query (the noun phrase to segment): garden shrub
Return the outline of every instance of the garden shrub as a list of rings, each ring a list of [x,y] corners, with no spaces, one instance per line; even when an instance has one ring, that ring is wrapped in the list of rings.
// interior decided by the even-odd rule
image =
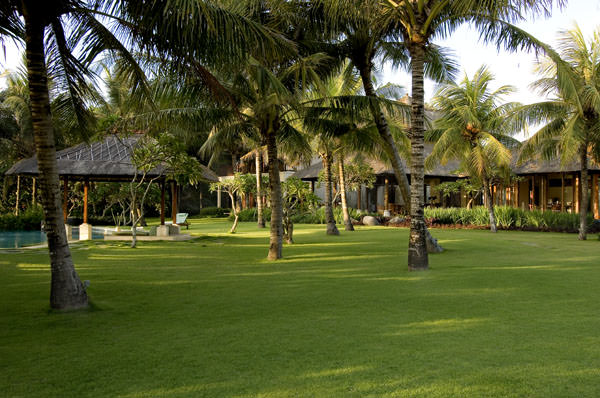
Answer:
[[[238,212],[239,222],[258,222],[257,208],[248,208]],[[271,212],[270,208],[263,208],[263,218],[265,222],[270,222]],[[230,214],[228,218],[231,221],[235,220],[233,214]]]
[[[0,215],[0,230],[40,230],[43,219],[43,214],[42,209],[38,207],[38,208],[29,209],[25,211],[17,216],[11,213]]]
[[[205,207],[201,209],[200,210],[198,216],[199,217],[213,218],[226,217],[229,212],[229,210],[227,209],[215,207]]]
[[[544,212],[538,210],[526,211],[508,206],[495,206],[495,212],[497,225],[499,229],[529,229],[548,230],[566,232],[574,232],[578,230],[579,226],[579,214],[565,213],[548,211]],[[489,215],[485,207],[479,206],[471,209],[461,208],[425,208],[425,217],[434,224],[443,225],[460,225],[485,226],[489,226]],[[588,223],[591,227],[593,223],[593,217],[589,214]]]
[[[321,205],[321,207],[291,216],[291,221],[295,224],[325,224],[325,207]],[[238,213],[240,222],[257,222],[257,212],[255,207],[242,210]],[[336,223],[341,224],[343,223],[343,214],[341,206],[333,209],[334,216]],[[355,209],[349,208],[350,218],[358,220],[362,214]],[[270,207],[263,209],[263,214],[265,222],[270,221],[271,211]],[[229,220],[233,221],[234,217],[230,214]]]

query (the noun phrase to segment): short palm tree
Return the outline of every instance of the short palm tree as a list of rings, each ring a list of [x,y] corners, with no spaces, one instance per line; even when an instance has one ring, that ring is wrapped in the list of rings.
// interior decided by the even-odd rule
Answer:
[[[559,69],[555,60],[545,59],[540,63],[538,69],[542,77],[533,85],[544,94],[550,96],[550,100],[522,107],[522,112],[527,122],[544,125],[524,144],[521,156],[522,160],[537,153],[544,159],[560,159],[563,164],[572,161],[579,161],[581,194],[579,240],[585,240],[587,236],[587,216],[589,203],[588,180],[588,165],[590,156],[600,161],[600,31],[596,31],[588,42],[577,25],[572,30],[560,32],[558,44],[558,51],[564,66]]]
[[[492,196],[492,184],[494,179],[508,170],[512,159],[511,149],[517,147],[519,142],[511,136],[520,130],[520,125],[515,117],[515,112],[521,104],[514,103],[502,103],[503,97],[515,91],[512,86],[502,86],[495,90],[490,87],[494,79],[492,73],[483,65],[470,80],[466,75],[460,83],[449,83],[440,88],[433,100],[434,108],[442,115],[434,124],[434,128],[426,133],[426,139],[435,143],[432,153],[427,159],[426,166],[432,167],[439,162],[445,163],[450,160],[459,160],[461,171],[483,184],[485,203],[489,213],[490,230],[496,233],[496,224]]]
[[[345,230],[350,231],[354,230],[349,213],[346,194],[345,172],[344,172],[346,157],[359,153],[380,158],[386,144],[380,136],[371,112],[371,106],[375,101],[382,111],[384,116],[392,121],[385,128],[392,134],[395,148],[399,139],[404,138],[402,111],[403,105],[393,100],[387,100],[385,94],[398,93],[399,87],[392,85],[385,85],[374,100],[362,94],[362,81],[355,72],[352,64],[346,63],[339,74],[331,77],[325,82],[321,91],[308,93],[312,100],[312,105],[304,120],[305,130],[312,136],[315,147],[323,161],[323,174],[325,182],[325,210],[328,234],[337,234],[332,208],[332,192],[333,174],[337,174]],[[400,120],[401,126],[397,126]],[[390,159],[384,156],[386,161]]]
[[[298,60],[290,66],[268,67],[254,60],[224,85],[229,90],[236,105],[231,107],[229,116],[218,121],[216,130],[219,134],[239,137],[239,145],[244,141],[243,137],[252,137],[257,142],[265,142],[267,150],[267,162],[269,173],[269,183],[271,215],[269,259],[274,260],[282,257],[283,228],[282,223],[282,199],[280,175],[280,159],[283,152],[289,159],[298,158],[309,158],[310,148],[302,133],[300,121],[307,105],[302,100],[303,89],[320,80],[316,71],[329,59],[322,54],[315,54]]]

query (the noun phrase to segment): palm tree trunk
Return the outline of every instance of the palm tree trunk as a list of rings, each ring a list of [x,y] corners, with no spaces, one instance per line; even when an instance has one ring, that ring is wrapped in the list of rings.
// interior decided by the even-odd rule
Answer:
[[[44,50],[44,26],[40,17],[31,13],[29,6],[36,6],[24,2],[24,15],[26,30],[25,38],[26,48],[27,68],[35,142],[39,173],[40,187],[43,193],[42,200],[51,267],[51,283],[50,304],[53,309],[74,309],[87,307],[88,301],[85,289],[76,272],[68,245],[63,217],[53,129],[48,89]]]
[[[587,142],[581,146],[580,151],[580,163],[581,169],[580,174],[581,176],[580,181],[581,193],[580,216],[580,225],[578,239],[581,240],[587,240],[587,218],[589,198],[588,195],[588,181]]]
[[[396,145],[384,115],[380,108],[374,104],[370,104],[370,110],[378,131],[384,142],[384,149],[391,162],[404,203],[407,208],[410,206],[410,185],[407,176],[406,170],[405,170]],[[361,67],[360,72],[361,78],[366,96],[375,98],[377,95],[373,86],[371,74],[371,69],[368,67]]]
[[[131,212],[131,219],[132,225],[131,229],[132,233],[132,237],[131,248],[136,248],[137,244],[137,228],[136,230],[137,222],[137,218],[135,214],[133,209]],[[134,205],[132,201],[132,209]]]
[[[493,200],[492,201],[491,186],[490,182],[487,178],[483,180],[484,184],[484,193],[485,197],[484,201],[489,214],[490,228],[490,232],[496,233],[497,229],[495,216]]]
[[[326,235],[339,235],[339,231],[336,225],[332,207],[332,189],[331,166],[331,155],[328,153],[324,153],[322,157],[323,161],[323,165],[325,170],[325,216],[327,227]]]
[[[235,233],[236,229],[238,225],[239,215],[237,209],[236,209],[234,193],[228,192],[229,195],[232,203],[232,207],[231,207],[233,215],[234,215],[234,222],[230,230],[231,234]]]
[[[17,216],[19,215],[19,211],[20,193],[20,180],[21,176],[19,175],[18,174],[17,179],[16,197],[15,202],[14,215]]]
[[[346,190],[345,183],[344,162],[343,155],[344,154],[340,153],[338,164],[339,181],[340,187],[341,198],[343,217],[346,231],[355,231],[349,214],[347,203]]]
[[[405,208],[411,214],[411,186],[408,181],[407,174],[399,154],[396,144],[390,131],[385,117],[381,111],[375,104],[371,104],[370,109],[380,136],[383,138],[383,146],[391,161],[395,176],[401,193]],[[370,97],[377,97],[372,83],[370,67],[361,67],[360,72],[361,78],[366,95]],[[443,252],[443,249],[425,226],[426,241],[426,245],[428,252],[435,253]]]
[[[261,149],[259,148],[256,152],[255,160],[256,176],[257,191],[256,192],[257,216],[257,224],[258,228],[265,228],[265,224],[263,214],[262,188],[262,183],[261,179],[262,175],[261,170],[262,163],[261,154]]]
[[[412,77],[411,122],[411,207],[411,217],[408,259],[408,270],[428,270],[427,231],[424,216],[424,67],[425,53],[423,44],[414,44],[409,47],[411,57]]]
[[[270,200],[271,213],[270,230],[270,245],[268,255],[268,260],[276,260],[282,258],[283,229],[282,222],[283,217],[282,204],[281,181],[280,183],[279,164],[275,132],[271,130],[266,133],[268,161]]]

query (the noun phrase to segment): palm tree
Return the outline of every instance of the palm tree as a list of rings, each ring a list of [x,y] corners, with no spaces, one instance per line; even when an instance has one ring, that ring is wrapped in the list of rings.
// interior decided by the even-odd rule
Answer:
[[[350,231],[354,230],[349,213],[347,203],[344,165],[346,154],[357,151],[374,154],[381,140],[373,133],[369,107],[370,101],[363,96],[359,96],[362,85],[360,79],[354,72],[352,65],[345,63],[340,73],[328,79],[323,85],[322,90],[305,93],[309,101],[313,101],[313,105],[304,121],[304,127],[313,138],[314,146],[322,159],[325,188],[325,212],[327,227],[327,234],[334,235],[339,235],[333,214],[332,192],[333,174],[332,167],[336,167],[335,173],[339,182],[339,186],[345,230]],[[346,108],[354,109],[349,112]]]
[[[587,217],[589,201],[588,182],[588,161],[591,154],[598,162],[600,158],[600,31],[596,31],[588,43],[577,25],[572,30],[560,32],[558,44],[558,50],[563,64],[567,66],[562,68],[554,60],[546,58],[537,66],[542,78],[534,83],[534,87],[552,98],[546,101],[524,106],[522,112],[527,122],[544,125],[523,145],[521,160],[536,153],[545,159],[559,158],[564,163],[575,160],[579,161],[581,194],[579,240],[587,239]]]
[[[185,61],[194,60],[195,67],[201,72],[205,70],[198,60],[218,64],[244,58],[250,49],[273,53],[275,47],[282,48],[280,40],[257,24],[238,14],[230,12],[211,2],[199,1],[193,4],[194,10],[189,9],[190,2],[155,2],[151,5],[130,1],[109,1],[65,0],[43,3],[33,0],[8,0],[0,3],[0,44],[7,40],[21,41],[25,43],[31,110],[40,178],[40,187],[44,193],[42,200],[52,273],[50,307],[58,309],[81,308],[87,306],[87,294],[76,272],[67,242],[63,218],[56,159],[55,139],[48,86],[49,74],[65,91],[63,106],[74,108],[82,131],[88,131],[92,118],[85,106],[84,96],[89,93],[89,64],[106,50],[113,54],[120,54],[130,64],[129,75],[137,81],[140,89],[144,88],[143,70],[136,64],[128,49],[117,37],[135,40],[154,53],[166,53],[174,60],[181,60],[180,54],[185,54]]]
[[[348,58],[360,74],[365,94],[373,100],[379,95],[373,84],[373,77],[376,61],[384,62],[390,59],[394,65],[407,67],[410,57],[406,46],[403,42],[394,19],[384,18],[386,8],[383,1],[361,0],[352,0],[335,2],[315,1],[315,6],[309,15],[316,19],[316,23],[331,27],[330,31],[324,32],[323,39],[335,42],[333,53]],[[375,100],[370,105],[371,114],[383,143],[383,149],[392,166],[405,206],[412,215],[411,189],[398,147],[383,111]],[[455,70],[454,64],[443,49],[430,44],[426,49],[427,75],[437,81],[442,81],[452,77]],[[424,267],[413,263],[413,257],[417,260],[421,257],[412,255],[415,251],[414,244],[420,244],[417,253],[427,258],[427,250],[438,253],[443,250],[429,232],[424,223],[418,224],[425,237],[424,241],[411,239],[409,255],[409,269],[420,269]],[[412,170],[410,180],[414,180]]]
[[[520,125],[515,118],[515,111],[520,105],[516,103],[507,103],[501,104],[502,98],[516,90],[511,86],[502,86],[494,91],[490,87],[494,77],[487,67],[481,66],[470,80],[466,75],[460,83],[449,83],[440,88],[433,101],[436,110],[442,114],[441,118],[435,121],[433,130],[427,132],[426,140],[436,142],[432,152],[426,161],[426,167],[432,167],[439,162],[445,163],[449,160],[455,159],[459,160],[461,170],[482,183],[484,188],[484,200],[489,213],[491,232],[497,232],[491,191],[493,180],[504,171],[509,170],[511,159],[511,149],[517,147],[519,142],[510,136],[520,130]]]
[[[535,14],[542,13],[549,14],[553,0],[515,0],[511,1],[497,0],[411,0],[402,2],[382,1],[382,17],[385,22],[382,26],[388,26],[395,23],[394,31],[400,36],[404,47],[410,57],[410,67],[412,79],[411,122],[411,227],[409,250],[409,268],[418,269],[426,269],[428,265],[426,246],[426,230],[423,215],[424,198],[423,193],[424,171],[424,77],[428,51],[432,48],[434,39],[450,35],[462,23],[473,23],[482,33],[483,39],[487,41],[493,40],[502,41],[510,48],[529,46],[533,44],[531,38],[523,32],[511,26],[509,22],[523,19],[525,13]],[[565,3],[559,0],[559,4]]]
[[[219,156],[226,152],[230,153],[232,157],[232,163],[236,153],[245,153],[239,160],[246,161],[253,158],[255,165],[256,187],[257,224],[258,228],[264,228],[265,224],[263,215],[262,172],[262,163],[263,153],[265,149],[261,142],[260,134],[250,125],[221,126],[217,123],[212,129],[208,137],[200,149],[200,153],[204,155],[210,155],[209,165],[213,163]],[[237,111],[232,109],[228,117],[235,117]],[[252,111],[248,109],[241,109],[241,114]],[[234,167],[232,173],[236,173]]]
[[[235,107],[231,107],[229,116],[220,120],[216,131],[223,135],[253,137],[256,142],[266,142],[271,212],[270,243],[268,259],[275,260],[282,257],[283,228],[282,223],[282,197],[280,175],[280,154],[284,153],[288,159],[308,159],[310,155],[310,148],[301,131],[301,120],[307,104],[302,101],[303,87],[310,87],[312,83],[320,80],[317,71],[328,63],[328,57],[321,54],[315,54],[298,60],[289,66],[281,65],[270,68],[253,59],[248,66],[224,85],[232,96]]]
[[[373,56],[382,48],[399,63],[409,64],[412,76],[411,121],[410,129],[411,147],[411,199],[410,203],[411,221],[408,260],[409,270],[422,270],[428,268],[427,241],[428,232],[424,219],[424,77],[427,72],[434,74],[444,72],[436,52],[436,46],[432,43],[436,38],[448,36],[460,25],[467,22],[474,23],[486,41],[496,40],[510,48],[527,48],[541,45],[520,29],[513,26],[508,22],[523,19],[526,11],[532,14],[543,13],[549,15],[552,0],[411,0],[403,1],[381,0],[351,0],[332,2],[322,0],[317,2],[319,9],[323,10],[333,29],[342,30],[336,35],[348,38],[351,57],[364,77],[366,95],[372,95],[373,91],[368,88]],[[394,159],[394,170],[400,185],[405,185],[395,166],[398,161]],[[379,118],[380,132],[384,134],[383,118]],[[371,19],[364,21],[363,17],[371,15]],[[559,5],[565,1],[558,0]]]
[[[324,202],[325,210],[325,219],[327,227],[326,230],[327,235],[339,235],[339,231],[337,228],[335,218],[333,214],[333,185],[332,168],[335,163],[333,152],[332,143],[326,138],[321,136],[317,136],[316,141],[316,149],[322,159],[323,169],[323,178],[325,185],[325,198]]]

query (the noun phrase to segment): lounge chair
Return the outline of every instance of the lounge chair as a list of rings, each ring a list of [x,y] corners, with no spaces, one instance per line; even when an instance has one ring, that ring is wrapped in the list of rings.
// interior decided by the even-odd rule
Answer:
[[[176,216],[176,224],[180,226],[186,226],[186,229],[189,229],[189,224],[187,221],[188,213],[177,213]]]

